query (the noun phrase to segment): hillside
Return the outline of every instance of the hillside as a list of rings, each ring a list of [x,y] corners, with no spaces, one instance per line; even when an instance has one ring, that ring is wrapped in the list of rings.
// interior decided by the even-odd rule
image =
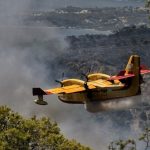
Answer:
[[[61,65],[63,65],[59,67],[65,66],[69,69],[72,69],[72,72],[75,72],[75,70],[80,70],[80,68],[86,72],[90,67],[94,72],[102,69],[102,71],[108,72],[115,73],[124,67],[127,62],[128,59],[131,54],[137,54],[141,56],[141,63],[150,66],[149,58],[150,38],[150,29],[145,26],[135,27],[137,26],[132,26],[130,27],[126,27],[120,30],[119,30],[113,34],[108,35],[83,35],[76,37],[78,36],[70,36],[66,39],[70,45],[66,53],[57,58],[59,60],[58,64],[61,60]]]

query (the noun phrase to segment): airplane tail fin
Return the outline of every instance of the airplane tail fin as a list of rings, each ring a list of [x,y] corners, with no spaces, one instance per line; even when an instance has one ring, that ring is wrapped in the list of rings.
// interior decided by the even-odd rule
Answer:
[[[126,66],[124,70],[120,71],[117,75],[118,76],[126,76],[131,74],[132,76],[134,73],[134,77],[135,76],[140,74],[140,57],[136,55],[131,55]]]
[[[136,76],[140,74],[140,57],[136,55],[132,55],[132,57],[131,55],[126,66],[125,71],[125,76],[127,74],[134,73],[135,75]]]
[[[141,65],[140,62],[140,57],[136,55],[132,55],[132,57],[131,55],[127,64],[124,73],[125,71],[125,75],[129,74],[133,74],[132,73],[136,75],[140,74],[141,75],[145,74],[150,73],[150,70],[145,65]]]
[[[131,91],[131,93],[136,94],[140,94],[141,92],[141,87],[140,87],[142,76],[141,78],[140,69],[140,57],[137,55],[131,55],[126,66],[125,71],[125,75],[132,74],[134,74],[134,77],[130,78],[127,82],[128,87],[127,85],[128,89],[129,87],[129,91]]]
[[[134,94],[140,94],[141,92],[141,86],[140,88],[141,83],[145,82],[143,80],[143,79],[142,75],[145,74],[150,73],[150,70],[146,67],[144,65],[140,65],[140,57],[137,55],[131,55],[125,68],[124,73],[123,71],[124,76],[130,76],[131,78],[127,78],[129,79],[124,82],[127,84],[127,87],[129,90],[130,91]],[[131,76],[131,75],[135,75],[132,77]]]

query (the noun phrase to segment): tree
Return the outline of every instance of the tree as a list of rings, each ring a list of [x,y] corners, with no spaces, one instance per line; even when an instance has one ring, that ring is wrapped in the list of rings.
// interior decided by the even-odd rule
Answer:
[[[136,150],[136,142],[132,139],[128,139],[130,140],[125,140],[127,141],[123,140],[125,141],[121,140],[115,142],[111,142],[109,146],[108,147],[109,150],[126,150],[124,149],[132,150]]]
[[[111,142],[108,147],[108,150],[137,150],[136,144],[135,140],[131,139],[127,140],[120,140]],[[143,150],[148,150],[150,147],[150,128],[146,127],[145,129],[139,138],[139,141],[141,141],[145,143],[146,144],[142,146],[145,147]]]
[[[148,8],[150,8],[150,0],[146,0],[146,2],[145,6]]]
[[[41,119],[36,118],[36,116],[35,116],[31,118],[25,118],[14,112],[9,108],[6,106],[1,106],[0,109],[0,149],[3,150],[31,150],[90,150],[90,148],[88,147],[83,146],[79,143],[78,143],[74,140],[69,140],[64,137],[61,133],[59,127],[58,127],[56,122],[51,121],[50,119],[46,117],[42,117]]]
[[[144,133],[140,136],[139,140],[145,142],[146,146],[145,145],[145,150],[149,150],[148,149],[150,146],[150,128],[145,128]]]

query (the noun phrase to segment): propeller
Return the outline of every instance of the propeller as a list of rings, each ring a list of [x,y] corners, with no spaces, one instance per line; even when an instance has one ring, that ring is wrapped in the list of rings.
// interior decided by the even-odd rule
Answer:
[[[82,76],[85,77],[86,81],[85,79],[84,86],[84,87],[88,92],[89,90],[89,86],[88,88],[87,82],[89,81],[88,74],[90,74],[93,66],[92,65],[89,69],[88,67],[87,73],[81,73]]]
[[[60,87],[63,87],[63,83],[61,81],[57,80],[54,81],[58,83],[62,86]]]
[[[82,76],[85,77],[87,83],[89,81],[88,76],[88,74],[90,74],[93,66],[92,66],[89,68],[88,69],[86,73],[81,73]]]
[[[61,81],[60,80],[56,80],[54,81],[58,83],[62,86],[60,87],[63,87],[63,83],[62,82],[64,78],[64,73],[63,71]]]
[[[91,91],[88,86],[87,82],[89,81],[88,74],[90,74],[93,66],[91,66],[88,70],[86,74],[84,73],[80,74],[84,77],[86,78],[84,79],[86,79],[84,83],[84,87],[87,93],[87,98],[90,100],[92,100],[93,95]]]
[[[81,75],[85,77],[86,81],[84,82],[88,82],[89,78],[88,80],[88,75],[83,73]]]
[[[87,93],[87,97],[90,98],[89,94],[90,96],[89,88],[87,82],[89,81],[88,76],[87,74],[82,73],[81,75],[85,77],[85,79],[86,79],[84,83],[84,87]]]

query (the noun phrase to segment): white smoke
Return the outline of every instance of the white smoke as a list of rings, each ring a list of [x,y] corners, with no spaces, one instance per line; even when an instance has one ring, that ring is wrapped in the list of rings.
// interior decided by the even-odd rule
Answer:
[[[117,110],[128,109],[132,107],[135,107],[135,101],[134,99],[136,98],[121,98],[123,99],[119,98],[121,99],[111,100],[99,102],[87,102],[85,106],[85,108],[89,111],[94,113],[95,112],[110,111],[116,110],[117,112]]]
[[[27,13],[31,13],[31,1],[22,1],[16,0],[12,2],[11,0],[6,1],[2,0],[0,2],[0,11],[1,9],[0,18],[0,66],[1,70],[0,77],[0,104],[6,104],[13,107],[16,111],[20,111],[23,113],[27,114],[31,111],[27,111],[30,106],[34,107],[32,104],[32,87],[37,86],[47,86],[46,80],[50,74],[51,69],[46,67],[45,62],[54,61],[57,55],[61,55],[67,46],[67,44],[62,36],[59,35],[59,32],[52,28],[44,28],[35,26],[31,27],[24,26],[24,15]]]

